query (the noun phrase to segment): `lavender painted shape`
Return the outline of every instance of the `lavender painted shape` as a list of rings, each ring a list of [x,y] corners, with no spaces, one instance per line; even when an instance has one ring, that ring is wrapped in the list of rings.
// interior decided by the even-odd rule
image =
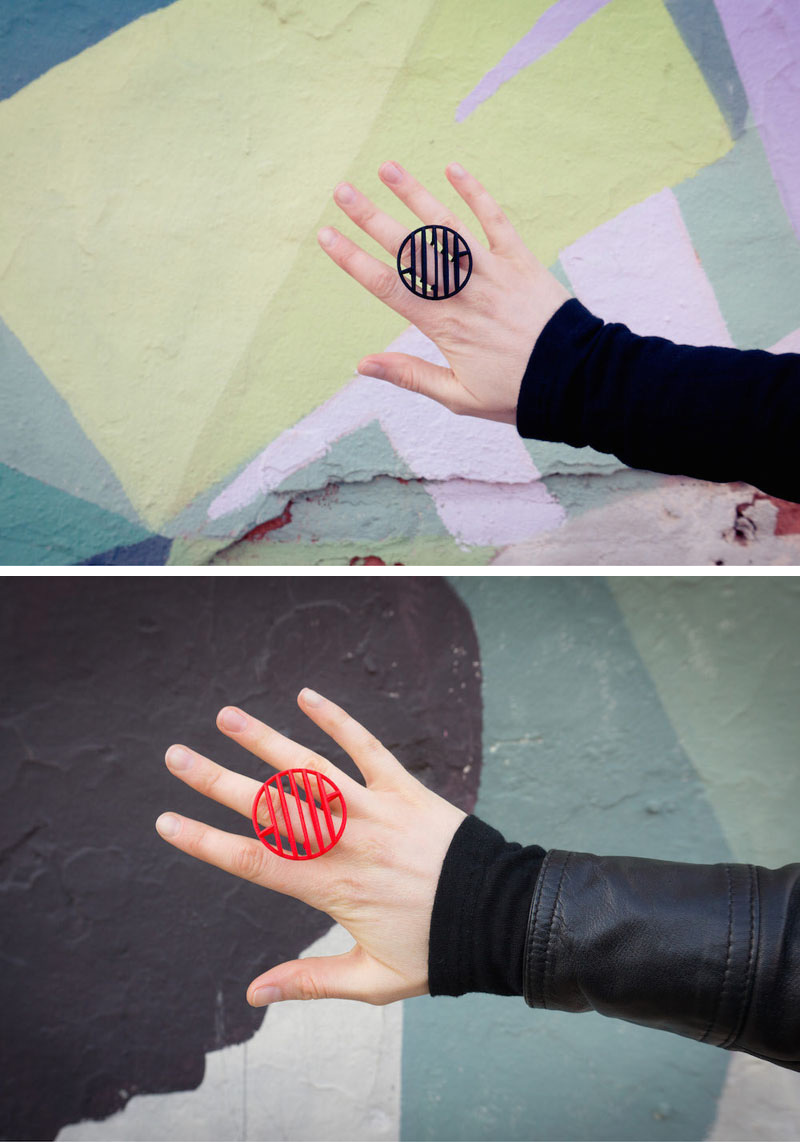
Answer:
[[[624,322],[636,334],[662,336],[683,344],[733,346],[731,339],[711,285],[697,257],[673,191],[667,188],[631,207],[563,250],[560,260],[579,298],[588,308],[607,320]]]
[[[561,526],[567,518],[564,509],[551,496],[542,482],[508,485],[462,480],[450,480],[442,483],[431,483],[426,486],[434,501],[439,516],[456,541],[466,545],[485,546],[502,546],[523,541]]]
[[[488,72],[458,106],[455,116],[457,122],[463,121],[483,102],[490,98],[502,85],[556,47],[582,23],[604,7],[611,0],[557,0],[536,22],[529,32],[510,49],[495,67]]]
[[[800,42],[800,4],[795,0],[716,0],[716,5],[758,130],[782,201],[796,234],[800,237],[800,57],[797,49]]]

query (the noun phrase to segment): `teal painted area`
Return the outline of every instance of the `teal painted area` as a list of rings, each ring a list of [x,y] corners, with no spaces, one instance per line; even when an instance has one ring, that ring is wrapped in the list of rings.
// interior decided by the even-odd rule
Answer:
[[[476,813],[512,839],[555,847],[690,861],[718,861],[731,855],[703,786],[669,721],[606,582],[596,578],[482,578],[451,579],[470,610],[479,640],[484,681],[484,758]],[[729,1057],[693,1041],[591,1015],[574,1016],[528,1009],[522,1000],[470,995],[459,1000],[407,1001],[404,1014],[402,1138],[411,1139],[697,1139],[707,1136]]]
[[[800,245],[784,210],[757,130],[750,127],[727,155],[674,189],[692,242],[713,287],[724,318],[735,344],[741,348],[767,348],[800,325]]]
[[[737,860],[775,867],[798,860],[798,813],[800,809],[800,712],[798,708],[798,681],[800,677],[800,580],[793,578],[758,577],[727,580],[688,577],[677,580],[629,577],[610,580],[611,587],[664,706],[684,746],[709,788],[716,814]]]
[[[18,339],[0,319],[0,460],[14,469],[125,517],[136,524],[139,520],[119,481],[110,466],[81,428],[65,400],[61,397]]]
[[[625,469],[625,465],[613,455],[596,451],[590,447],[574,448],[567,444],[555,441],[541,441],[527,438],[523,442],[539,472],[544,478],[554,474],[600,474]]]
[[[565,510],[567,517],[571,519],[587,511],[599,509],[620,498],[650,491],[666,483],[667,479],[662,475],[646,471],[625,468],[602,476],[598,474],[583,474],[549,475],[546,481],[547,490]]]
[[[736,67],[721,21],[713,0],[663,0],[683,39],[698,64],[734,139],[738,138],[744,130],[748,110],[747,97]]]
[[[149,538],[151,533],[123,518],[0,464],[0,563],[13,566],[73,564],[110,549],[135,544]]]
[[[295,472],[284,480],[279,487],[279,491],[310,491],[323,488],[332,483],[366,483],[377,474],[402,478],[414,478],[414,473],[396,452],[380,424],[375,421],[351,433],[332,444],[324,456]]]
[[[444,537],[451,538],[436,511],[433,501],[419,481],[404,484],[386,476],[374,478],[369,484],[332,485],[329,490],[315,495],[302,496],[291,503],[292,522],[274,532],[274,542],[308,542],[309,538],[322,542],[350,541],[355,554],[362,542],[401,538],[412,539],[419,537]]]
[[[574,295],[574,291],[568,276],[559,257],[549,268],[550,273],[567,289]]]

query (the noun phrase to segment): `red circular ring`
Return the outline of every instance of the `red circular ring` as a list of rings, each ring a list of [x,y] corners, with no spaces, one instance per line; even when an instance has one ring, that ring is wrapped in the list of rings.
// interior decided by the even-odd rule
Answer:
[[[347,815],[346,806],[342,793],[330,778],[314,770],[293,768],[275,774],[261,785],[253,802],[252,821],[258,839],[273,853],[289,860],[310,860],[322,855],[336,844],[344,831]],[[277,793],[281,811],[280,815],[287,831],[288,852],[284,847],[280,832],[280,824],[270,795],[273,790]],[[269,826],[262,826],[258,819],[259,801],[264,797],[271,817]],[[288,807],[293,800],[299,817],[301,833],[297,836]],[[330,811],[330,802],[337,799],[341,806],[341,822],[336,825]],[[309,776],[316,779],[319,807],[310,791]],[[312,838],[318,844],[318,852],[310,851]],[[306,797],[305,801],[301,798],[298,774]],[[288,778],[289,790],[284,789],[283,778]],[[301,844],[304,852],[298,851]]]

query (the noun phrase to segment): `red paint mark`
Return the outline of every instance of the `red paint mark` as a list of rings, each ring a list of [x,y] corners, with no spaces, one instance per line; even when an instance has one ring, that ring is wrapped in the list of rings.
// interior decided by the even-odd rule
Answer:
[[[349,566],[386,566],[387,564],[379,557],[372,555],[363,557],[357,556],[352,557],[349,562]],[[393,566],[404,566],[405,564],[401,562],[395,562]]]
[[[292,503],[291,500],[281,514],[257,526],[243,536],[242,540],[252,542],[256,542],[262,539],[270,532],[286,526],[292,519]]]
[[[800,534],[800,504],[757,493],[755,499],[769,499],[778,509],[774,532],[775,536],[794,534]]]

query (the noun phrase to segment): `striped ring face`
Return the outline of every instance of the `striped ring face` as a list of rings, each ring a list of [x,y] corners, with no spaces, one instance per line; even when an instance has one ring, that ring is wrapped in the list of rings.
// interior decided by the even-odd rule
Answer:
[[[413,231],[404,239],[397,256],[397,270],[404,285],[417,296],[433,300],[452,297],[464,288],[472,272],[472,254],[467,244],[457,232],[446,226],[423,226]]]
[[[346,805],[341,792],[332,780],[314,770],[295,768],[275,774],[261,786],[254,800],[251,818],[257,837],[271,852],[289,860],[309,860],[322,855],[333,847],[341,837],[346,823]],[[261,824],[260,817],[268,820],[268,824]]]

